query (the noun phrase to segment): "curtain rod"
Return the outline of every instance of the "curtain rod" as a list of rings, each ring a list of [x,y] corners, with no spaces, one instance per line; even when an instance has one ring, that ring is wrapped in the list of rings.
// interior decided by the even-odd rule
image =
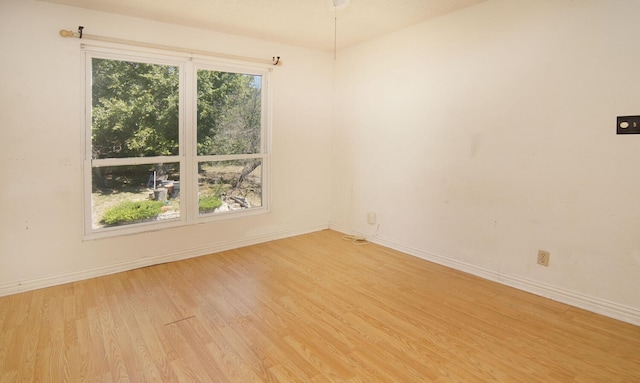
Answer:
[[[282,65],[282,61],[280,60],[280,56],[274,56],[271,61],[264,59],[220,53],[170,46],[147,43],[123,39],[106,37],[102,36],[87,34],[83,32],[84,27],[79,25],[77,33],[70,30],[60,30],[59,34],[63,37],[77,37],[80,39],[86,39],[111,43],[125,44],[139,47],[166,50],[175,51],[183,53],[217,57],[236,60],[247,61],[278,66]]]

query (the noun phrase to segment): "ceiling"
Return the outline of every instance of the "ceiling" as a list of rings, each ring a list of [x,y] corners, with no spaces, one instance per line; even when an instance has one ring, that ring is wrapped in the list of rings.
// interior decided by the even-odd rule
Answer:
[[[125,15],[169,23],[189,26],[327,51],[333,51],[335,43],[339,49],[361,42],[486,1],[487,0],[354,0],[346,1],[349,5],[341,6],[346,0],[336,0],[337,10],[333,5],[333,0],[41,0],[48,2]]]

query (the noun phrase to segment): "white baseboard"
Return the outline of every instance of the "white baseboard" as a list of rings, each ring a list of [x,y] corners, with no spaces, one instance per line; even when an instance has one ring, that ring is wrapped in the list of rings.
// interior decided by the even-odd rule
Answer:
[[[505,274],[457,260],[422,249],[405,245],[379,237],[373,237],[370,241],[407,254],[509,286],[576,307],[636,325],[640,325],[640,310],[611,302],[520,277]],[[355,232],[345,227],[335,224],[332,224],[278,232],[196,248],[150,257],[79,271],[49,276],[0,285],[0,296],[8,295],[87,279],[178,260],[186,259],[270,241],[305,234],[330,228],[339,232],[366,236],[366,233]]]
[[[210,254],[280,239],[328,229],[328,225],[323,225],[291,230],[287,230],[225,242],[213,244],[209,246],[188,249],[181,251],[114,264],[78,271],[49,276],[0,285],[0,296],[4,296],[82,280],[164,263],[176,261]]]
[[[401,244],[378,236],[370,237],[366,233],[358,232],[332,222],[328,228],[339,232],[365,236],[369,241],[422,259],[461,271],[524,291],[560,302],[595,313],[636,325],[640,325],[640,310],[590,296],[520,277],[508,275],[451,258],[422,249]]]

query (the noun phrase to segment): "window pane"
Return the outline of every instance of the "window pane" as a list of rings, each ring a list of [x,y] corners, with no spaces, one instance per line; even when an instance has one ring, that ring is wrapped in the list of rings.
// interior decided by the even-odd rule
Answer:
[[[209,70],[197,70],[197,155],[252,154],[259,153],[261,145],[261,106],[262,76]]]
[[[199,208],[200,214],[216,213],[258,207],[262,207],[262,159],[248,159],[244,160],[205,162],[199,163]]]
[[[178,154],[179,120],[179,67],[135,62],[92,58],[92,159],[113,158],[146,157]]]
[[[92,168],[92,203],[93,229],[114,226],[118,226],[176,218],[180,217],[180,190],[179,163],[164,163],[166,164],[99,167]]]

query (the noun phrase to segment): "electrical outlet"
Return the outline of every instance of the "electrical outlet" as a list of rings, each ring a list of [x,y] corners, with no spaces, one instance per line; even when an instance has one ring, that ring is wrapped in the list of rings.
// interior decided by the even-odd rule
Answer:
[[[548,267],[549,265],[550,256],[550,252],[542,250],[538,250],[537,261],[538,264]]]

